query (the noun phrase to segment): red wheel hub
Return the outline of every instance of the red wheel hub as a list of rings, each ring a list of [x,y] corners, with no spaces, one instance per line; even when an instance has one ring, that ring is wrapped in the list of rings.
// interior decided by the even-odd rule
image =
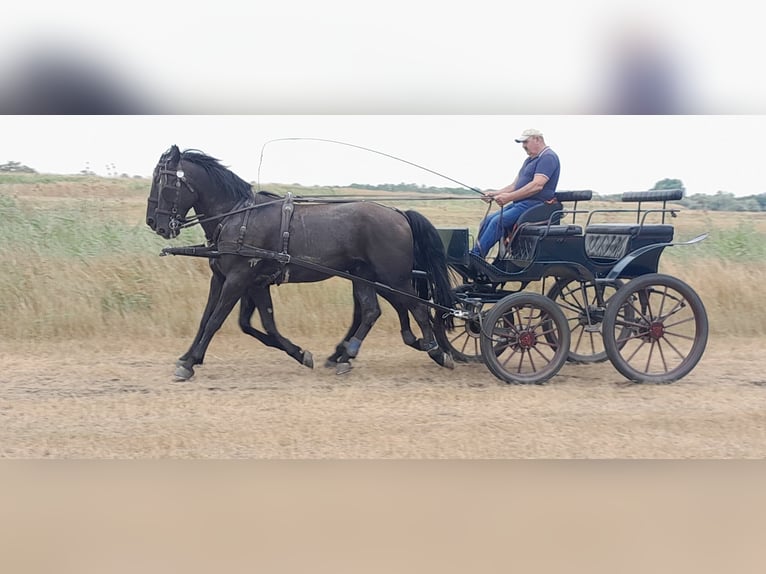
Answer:
[[[530,348],[536,345],[536,337],[534,333],[529,331],[525,331],[519,335],[518,341],[519,345],[523,348]]]

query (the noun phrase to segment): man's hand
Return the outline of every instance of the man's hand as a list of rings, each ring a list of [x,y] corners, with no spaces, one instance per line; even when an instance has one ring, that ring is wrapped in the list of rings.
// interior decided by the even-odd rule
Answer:
[[[482,197],[481,199],[486,203],[492,203],[495,197],[496,193],[497,192],[485,192]]]
[[[512,202],[511,196],[511,192],[506,193],[502,193],[495,195],[494,199],[498,205],[502,207],[507,204]]]

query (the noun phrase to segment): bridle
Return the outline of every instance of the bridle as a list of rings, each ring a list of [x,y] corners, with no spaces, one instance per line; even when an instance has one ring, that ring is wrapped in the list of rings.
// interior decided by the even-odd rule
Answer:
[[[167,158],[162,166],[157,171],[157,175],[159,175],[158,194],[156,199],[149,198],[149,204],[155,204],[154,214],[168,215],[169,220],[168,227],[175,235],[181,227],[189,225],[191,221],[199,220],[203,215],[197,214],[191,218],[187,219],[179,211],[178,207],[182,186],[185,186],[192,194],[196,195],[196,191],[186,178],[183,170],[179,166],[172,170],[169,166],[171,159]],[[169,209],[160,209],[159,204],[164,193],[171,194],[172,198]]]
[[[181,230],[195,225],[222,219],[231,215],[248,211],[275,203],[285,202],[284,198],[276,199],[262,203],[256,205],[252,199],[247,200],[230,211],[209,217],[199,213],[187,218],[179,212],[179,203],[182,186],[184,186],[193,194],[199,197],[198,193],[186,177],[184,170],[178,166],[174,168],[170,166],[172,158],[169,154],[165,154],[160,159],[152,177],[156,180],[159,176],[157,196],[148,198],[148,212],[155,214],[154,223],[149,225],[156,231],[156,216],[160,214],[168,216],[168,227],[173,236],[177,236]],[[159,203],[163,197],[167,200],[165,204],[169,204],[168,209],[159,209]]]

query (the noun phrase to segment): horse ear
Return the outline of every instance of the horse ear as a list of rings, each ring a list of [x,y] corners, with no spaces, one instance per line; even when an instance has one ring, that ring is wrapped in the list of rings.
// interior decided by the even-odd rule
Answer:
[[[180,160],[181,153],[177,145],[173,144],[169,150],[170,154],[170,159],[174,162],[176,162]]]

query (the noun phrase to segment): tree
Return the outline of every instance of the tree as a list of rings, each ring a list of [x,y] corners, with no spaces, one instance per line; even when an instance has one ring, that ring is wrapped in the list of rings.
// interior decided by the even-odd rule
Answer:
[[[653,190],[658,190],[681,189],[685,193],[685,188],[682,181],[679,179],[674,179],[666,178],[659,181],[654,185]]]
[[[34,169],[15,161],[10,161],[4,164],[0,164],[0,172],[9,173],[38,173]]]

